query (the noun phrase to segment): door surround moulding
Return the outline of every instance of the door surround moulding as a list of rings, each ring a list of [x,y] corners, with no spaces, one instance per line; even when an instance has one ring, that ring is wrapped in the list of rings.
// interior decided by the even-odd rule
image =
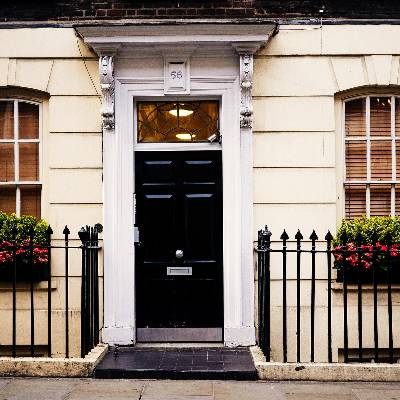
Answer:
[[[210,69],[205,76],[190,76],[190,94],[182,95],[184,99],[215,97],[220,98],[222,106],[221,121],[223,140],[222,148],[223,166],[223,194],[224,326],[224,341],[227,346],[250,345],[255,344],[254,301],[254,283],[252,217],[253,206],[252,191],[252,90],[253,54],[266,43],[275,29],[275,25],[212,25],[217,33],[210,35],[210,25],[205,26],[199,25],[189,26],[167,26],[138,27],[132,26],[126,31],[126,27],[91,27],[79,28],[84,40],[100,55],[99,66],[101,75],[105,65],[116,65],[103,58],[112,56],[114,62],[119,56],[128,58],[140,48],[142,55],[149,57],[179,57],[186,54],[200,52],[203,59],[208,48]],[[112,79],[111,85],[115,92],[104,86],[103,95],[115,94],[115,101],[107,99],[109,106],[103,114],[104,159],[103,188],[104,212],[104,318],[103,341],[110,343],[131,344],[135,342],[134,271],[133,216],[134,165],[133,120],[133,99],[138,97],[172,99],[177,97],[165,95],[163,74],[142,78],[132,70],[129,76],[121,76],[111,68],[107,70],[107,77]],[[232,74],[222,76],[212,71],[217,48],[224,48],[232,61]],[[114,111],[115,103],[115,126],[108,123]],[[175,51],[171,52],[171,44],[175,44]],[[187,35],[181,32],[187,29]]]

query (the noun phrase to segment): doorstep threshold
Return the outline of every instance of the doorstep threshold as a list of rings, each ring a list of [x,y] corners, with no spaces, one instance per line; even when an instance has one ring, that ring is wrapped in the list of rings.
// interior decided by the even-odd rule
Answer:
[[[188,342],[154,342],[150,343],[136,343],[135,346],[137,348],[172,348],[170,349],[177,348],[219,348],[224,347],[224,343],[206,342],[192,342],[194,343]]]

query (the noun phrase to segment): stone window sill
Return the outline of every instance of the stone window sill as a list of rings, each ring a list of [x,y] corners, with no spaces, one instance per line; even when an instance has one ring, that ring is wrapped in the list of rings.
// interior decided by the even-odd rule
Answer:
[[[48,289],[48,282],[46,281],[41,281],[39,282],[35,282],[33,286],[34,290],[37,291],[47,291]],[[30,283],[24,282],[17,282],[16,286],[16,290],[19,291],[30,291]],[[13,290],[13,286],[11,282],[0,282],[0,292],[8,291],[9,292]],[[56,290],[57,288],[57,282],[55,279],[51,279],[51,290]]]
[[[332,291],[343,291],[343,283],[339,282],[333,282],[332,285]],[[362,284],[362,291],[368,292],[374,290],[374,288],[373,284]],[[347,290],[351,292],[354,291],[358,291],[358,285],[353,283],[348,283],[347,288]],[[380,291],[387,291],[388,285],[384,284],[381,283],[377,285],[377,290]],[[392,286],[392,291],[400,291],[400,284],[398,283],[393,283]]]

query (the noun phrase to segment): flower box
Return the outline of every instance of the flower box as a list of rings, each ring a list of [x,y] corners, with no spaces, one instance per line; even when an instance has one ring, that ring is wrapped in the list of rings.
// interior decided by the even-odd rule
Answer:
[[[48,263],[44,264],[30,264],[26,262],[21,261],[17,261],[16,268],[16,282],[38,282],[48,280],[49,276],[49,267]],[[5,282],[12,282],[14,279],[14,263],[2,263],[0,266],[0,281]]]
[[[400,283],[400,217],[377,217],[367,218],[365,217],[352,220],[344,220],[339,228],[337,236],[333,241],[332,252],[334,259],[334,267],[337,271],[337,282],[343,282],[344,270],[346,271],[345,276],[346,282],[354,284],[361,283],[373,284],[375,274],[375,283],[386,284],[389,282],[396,283]],[[390,268],[390,277],[388,270]]]
[[[359,282],[363,284],[373,284],[373,270],[353,269],[349,267],[346,270],[346,282],[352,284],[358,284]],[[381,269],[377,268],[375,272],[375,279],[376,283],[383,284],[387,284],[389,281],[387,272]],[[400,267],[398,264],[395,268],[393,265],[393,269],[391,275],[391,283],[400,283]],[[343,270],[338,270],[336,282],[343,282]]]
[[[50,272],[49,263],[48,264],[50,247],[49,248],[48,224],[42,220],[38,220],[32,216],[26,216],[18,217],[14,214],[8,214],[0,212],[0,281],[12,282],[15,275],[18,282],[36,282],[48,280]]]

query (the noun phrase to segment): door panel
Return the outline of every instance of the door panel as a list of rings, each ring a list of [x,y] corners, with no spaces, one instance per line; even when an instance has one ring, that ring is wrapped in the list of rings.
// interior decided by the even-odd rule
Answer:
[[[188,259],[193,260],[216,260],[215,238],[214,223],[216,215],[215,204],[216,202],[214,194],[185,194],[185,217],[186,221],[185,228],[185,241]],[[201,230],[198,229],[199,226],[203,226]]]
[[[193,152],[135,152],[136,224],[140,233],[140,242],[136,247],[136,307],[138,334],[138,339],[145,341],[158,340],[163,337],[169,340],[183,341],[189,337],[193,340],[222,340],[223,313],[222,262],[222,176],[221,151],[195,151]],[[177,250],[182,251],[182,257],[177,257]],[[170,275],[171,271],[181,274]],[[197,336],[195,328],[199,328]]]
[[[171,240],[175,233],[171,231],[171,227],[176,226],[176,198],[174,194],[170,193],[168,194],[143,194],[144,198],[141,211],[146,217],[146,223],[142,225],[140,231],[141,241],[147,245],[143,247],[144,252],[143,256],[145,261],[168,260],[170,257],[170,250],[173,243]]]

